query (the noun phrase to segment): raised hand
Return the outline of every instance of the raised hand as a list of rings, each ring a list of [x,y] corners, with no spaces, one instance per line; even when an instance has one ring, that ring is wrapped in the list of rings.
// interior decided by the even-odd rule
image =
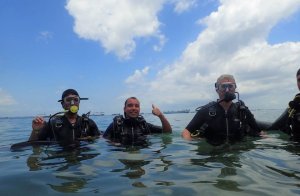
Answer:
[[[32,128],[33,130],[37,130],[41,129],[44,125],[45,121],[43,117],[37,116],[39,117],[35,117],[32,122]]]
[[[158,117],[162,115],[162,113],[159,108],[155,106],[152,104],[152,112],[155,116],[159,116]]]

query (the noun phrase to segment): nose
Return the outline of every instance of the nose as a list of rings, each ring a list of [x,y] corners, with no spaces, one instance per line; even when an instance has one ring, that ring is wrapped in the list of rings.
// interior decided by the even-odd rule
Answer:
[[[71,100],[70,104],[71,102],[71,105],[73,105],[75,104],[74,100]]]

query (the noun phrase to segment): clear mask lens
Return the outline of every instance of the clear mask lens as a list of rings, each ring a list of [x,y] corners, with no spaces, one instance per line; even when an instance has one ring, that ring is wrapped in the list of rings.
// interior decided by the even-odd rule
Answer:
[[[221,84],[219,85],[219,89],[222,91],[226,91],[226,89],[230,90],[234,90],[236,86],[235,85],[234,83],[229,83],[225,84]]]
[[[78,97],[65,97],[64,100],[65,103],[74,104],[78,104],[80,102],[80,98]]]

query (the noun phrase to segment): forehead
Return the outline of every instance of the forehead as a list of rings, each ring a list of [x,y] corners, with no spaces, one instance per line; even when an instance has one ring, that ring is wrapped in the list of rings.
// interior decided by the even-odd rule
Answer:
[[[129,99],[128,98],[126,105],[131,104],[139,104],[139,101],[136,99],[131,99],[133,98]]]
[[[231,78],[223,78],[219,80],[218,81],[219,84],[228,83],[235,83],[235,80]]]
[[[65,97],[78,97],[78,96],[73,94],[69,94]]]

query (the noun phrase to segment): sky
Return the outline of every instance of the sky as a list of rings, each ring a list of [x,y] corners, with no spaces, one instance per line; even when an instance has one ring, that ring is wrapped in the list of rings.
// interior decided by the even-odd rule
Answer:
[[[17,116],[48,115],[62,110],[59,100],[63,91],[69,88],[77,89],[81,97],[86,97],[90,100],[80,102],[80,113],[85,113],[89,111],[93,113],[102,112],[106,114],[122,113],[125,99],[134,95],[141,101],[141,112],[151,112],[151,104],[158,106],[162,111],[188,109],[192,110],[218,98],[213,85],[220,74],[231,74],[235,77],[240,98],[251,109],[277,109],[286,108],[289,102],[299,91],[296,84],[296,73],[300,66],[300,0],[253,0],[249,1],[233,0],[61,0],[0,0],[0,117]]]

